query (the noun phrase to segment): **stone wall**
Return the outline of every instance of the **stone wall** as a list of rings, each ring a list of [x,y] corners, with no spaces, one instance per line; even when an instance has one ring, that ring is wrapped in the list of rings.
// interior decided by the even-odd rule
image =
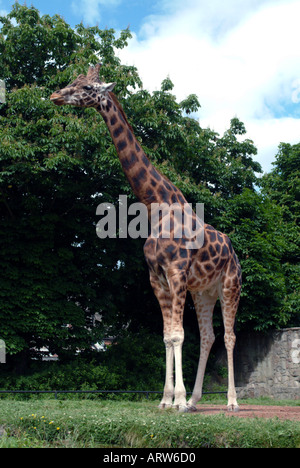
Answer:
[[[266,335],[257,333],[243,334],[237,336],[237,340],[235,354],[235,372],[237,391],[239,397],[252,397],[269,396],[279,399],[300,399],[300,328],[285,329],[275,330]]]

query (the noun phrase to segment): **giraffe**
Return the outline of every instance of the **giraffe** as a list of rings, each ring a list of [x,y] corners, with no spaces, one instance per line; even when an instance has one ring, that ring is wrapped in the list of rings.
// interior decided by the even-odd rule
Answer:
[[[228,237],[207,224],[203,224],[204,235],[202,246],[196,249],[187,248],[187,238],[184,234],[180,239],[175,236],[178,220],[173,213],[170,224],[171,230],[169,237],[164,239],[162,225],[160,220],[159,238],[148,237],[144,246],[144,254],[149,270],[150,282],[161,309],[163,320],[163,337],[166,353],[166,371],[163,395],[159,408],[173,407],[181,411],[195,411],[197,402],[201,399],[204,374],[208,357],[215,339],[212,321],[214,306],[219,297],[224,325],[224,338],[228,363],[228,377],[227,410],[238,411],[234,378],[233,353],[235,342],[234,324],[241,291],[241,267]],[[105,83],[99,79],[100,64],[90,66],[86,76],[81,74],[70,84],[64,88],[53,93],[50,98],[55,105],[67,104],[82,107],[94,107],[102,116],[107,126],[118,154],[121,165],[134,193],[140,202],[145,204],[149,213],[154,203],[170,205],[177,202],[182,208],[187,201],[181,191],[168,179],[153,166],[145,154],[130,125],[122,107],[112,91],[116,83]],[[187,403],[182,371],[182,347],[184,340],[183,317],[185,302],[189,290],[194,303],[200,332],[200,354],[195,384],[190,400]],[[175,363],[175,385],[173,379]],[[192,212],[193,223],[196,215]]]

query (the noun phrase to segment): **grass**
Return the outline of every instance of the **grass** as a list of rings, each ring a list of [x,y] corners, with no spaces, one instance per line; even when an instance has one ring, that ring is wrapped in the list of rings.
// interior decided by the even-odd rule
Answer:
[[[0,402],[0,426],[4,432],[0,440],[0,448],[45,448],[52,447],[81,448],[111,448],[115,447],[130,448],[198,448],[203,447],[216,448],[233,447],[248,448],[291,448],[300,447],[300,422],[275,419],[228,418],[224,415],[205,416],[200,414],[179,413],[173,410],[160,411],[157,407],[158,402],[139,402],[119,401],[32,399],[24,401],[3,398]],[[261,399],[254,404],[264,404]]]

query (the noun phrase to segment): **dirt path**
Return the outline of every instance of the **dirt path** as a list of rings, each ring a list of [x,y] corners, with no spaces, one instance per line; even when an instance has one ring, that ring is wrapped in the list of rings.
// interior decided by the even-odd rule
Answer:
[[[288,420],[300,421],[300,407],[282,406],[272,406],[252,405],[240,404],[240,412],[228,412],[225,405],[206,405],[197,405],[197,410],[195,414],[211,415],[216,414],[224,414],[230,417],[248,417],[252,418],[257,417],[271,418],[278,417],[279,419]]]

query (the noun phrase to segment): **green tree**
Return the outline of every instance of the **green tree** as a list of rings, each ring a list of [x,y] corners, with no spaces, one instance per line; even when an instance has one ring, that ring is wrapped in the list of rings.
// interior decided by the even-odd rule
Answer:
[[[290,318],[289,325],[299,326],[300,322],[300,291],[299,284],[300,270],[299,266],[300,250],[300,246],[299,242],[300,236],[299,222],[300,206],[300,144],[293,145],[285,143],[280,143],[274,164],[274,169],[263,177],[262,182],[262,189],[264,194],[277,206],[280,211],[280,215],[277,221],[277,230],[280,229],[282,242],[281,243],[281,268],[284,276],[285,290],[281,303],[281,309],[284,314]]]
[[[97,60],[99,53],[122,90],[125,80],[128,86],[139,80],[134,68],[124,67],[121,73],[119,61],[113,53],[114,49],[124,47],[130,34],[125,30],[117,40],[113,32],[79,26],[74,31],[59,17],[40,16],[37,10],[15,4],[10,15],[1,18],[2,26],[0,37],[0,66],[8,91],[6,104],[0,105],[0,148],[1,170],[0,174],[1,262],[1,337],[5,340],[9,354],[14,355],[19,362],[30,349],[46,345],[54,352],[74,354],[75,348],[86,348],[95,339],[86,327],[87,320],[97,312],[105,310],[107,317],[119,314],[115,290],[122,281],[123,268],[118,267],[121,259],[125,265],[130,254],[130,245],[122,254],[114,242],[105,245],[95,235],[96,207],[102,201],[116,202],[124,180],[116,156],[112,154],[111,142],[101,117],[92,109],[86,111],[55,108],[49,100],[50,93],[63,83],[68,84],[73,73],[78,74],[90,61]],[[15,62],[16,55],[22,66]]]
[[[300,207],[300,144],[293,145],[286,143],[281,143],[279,146],[275,161],[273,164],[274,168],[270,173],[265,175],[263,179],[263,187],[264,191],[273,201],[281,206],[283,210],[283,214],[286,221],[292,221],[295,225],[299,225]]]
[[[85,73],[90,63],[102,62],[101,74],[104,80],[118,82],[115,90],[141,143],[155,165],[181,189],[189,202],[205,202],[205,220],[230,233],[235,247],[243,263],[245,288],[239,315],[240,325],[266,328],[289,322],[292,311],[280,309],[281,296],[285,294],[287,281],[280,268],[283,257],[280,248],[287,254],[288,246],[281,247],[284,230],[278,227],[270,193],[259,194],[254,191],[260,166],[252,159],[257,151],[252,141],[244,138],[245,127],[237,118],[232,119],[229,130],[222,136],[201,127],[193,115],[201,107],[198,98],[192,94],[179,104],[172,93],[173,85],[170,77],[164,80],[159,91],[151,93],[144,89],[135,67],[122,65],[114,51],[126,46],[131,34],[126,29],[117,37],[114,31],[79,25],[73,30],[60,16],[41,16],[37,10],[16,3],[7,17],[0,18],[0,69],[7,88],[6,103],[0,104],[0,248],[0,304],[1,338],[5,340],[9,354],[18,361],[32,349],[45,345],[65,359],[74,356],[75,349],[86,349],[107,332],[117,334],[126,327],[134,334],[143,328],[160,333],[162,328],[161,314],[148,280],[148,272],[142,254],[142,239],[98,239],[96,235],[96,207],[102,202],[118,203],[119,194],[125,194],[134,199],[103,120],[95,110],[53,105],[48,98],[55,89],[66,86],[80,73]],[[91,331],[89,325],[96,311],[102,315],[102,326]]]
[[[300,144],[294,145],[282,143],[279,147],[273,170],[264,176],[260,181],[261,190],[256,192],[244,188],[241,194],[229,200],[219,220],[219,226],[229,233],[241,262],[244,281],[240,309],[237,319],[240,328],[244,324],[257,330],[264,330],[289,326],[299,326],[300,322],[299,293],[299,174],[300,152]]]
[[[229,234],[241,263],[243,278],[243,285],[240,305],[237,317],[238,329],[248,328],[246,329],[265,330],[272,328],[278,328],[286,325],[289,318],[281,311],[282,299],[285,293],[285,284],[281,261],[282,250],[284,241],[282,233],[278,227],[278,221],[281,215],[280,210],[267,198],[256,192],[245,189],[242,193],[229,201],[219,221],[220,227]]]

